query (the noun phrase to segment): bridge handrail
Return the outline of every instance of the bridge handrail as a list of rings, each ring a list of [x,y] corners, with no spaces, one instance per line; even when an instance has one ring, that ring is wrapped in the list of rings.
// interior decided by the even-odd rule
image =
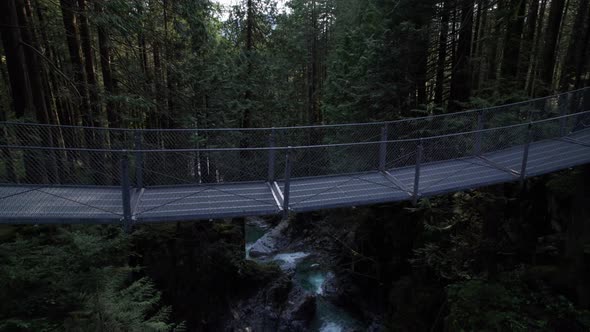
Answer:
[[[232,152],[255,151],[278,151],[295,150],[316,149],[336,147],[363,146],[394,143],[409,143],[453,137],[498,131],[516,128],[525,128],[531,125],[533,126],[558,120],[565,120],[590,115],[590,110],[582,112],[549,118],[535,121],[498,127],[466,131],[447,134],[406,139],[384,140],[365,142],[358,142],[327,144],[288,146],[262,147],[228,148],[199,148],[177,149],[173,148],[167,149],[115,149],[81,148],[59,147],[0,144],[0,148],[5,149],[39,150],[56,151],[63,151],[109,153],[136,153],[134,152],[145,153],[172,152],[177,153],[204,152]]]
[[[325,124],[317,125],[290,126],[247,128],[175,128],[171,129],[155,128],[131,128],[86,126],[70,125],[42,124],[31,122],[7,121],[0,121],[0,126],[9,125],[22,125],[40,127],[69,128],[76,129],[84,129],[104,131],[135,132],[216,132],[230,131],[232,132],[241,131],[258,131],[312,129],[366,126],[381,126],[390,124],[394,124],[449,117],[455,117],[463,115],[522,105],[544,100],[556,99],[562,96],[579,92],[590,90],[590,86],[553,95],[531,99],[524,101],[480,108],[451,113],[433,114],[423,116],[386,121],[351,123]]]

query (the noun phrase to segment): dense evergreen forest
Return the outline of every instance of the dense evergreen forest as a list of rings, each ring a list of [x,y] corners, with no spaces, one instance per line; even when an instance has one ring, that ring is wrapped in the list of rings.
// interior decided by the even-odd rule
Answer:
[[[286,267],[271,259],[245,260],[243,220],[204,221],[139,227],[131,235],[116,226],[0,226],[0,331],[391,331],[590,331],[590,170],[587,166],[529,180],[524,190],[512,183],[427,199],[414,206],[404,203],[302,214],[287,220],[249,220],[250,229],[274,229],[277,252],[302,251],[315,260],[305,275],[315,277],[318,267],[327,266],[326,282],[311,296],[299,268]],[[120,128],[243,128],[380,121],[446,113],[513,102],[590,86],[590,0],[240,0],[231,5],[205,0],[0,0],[0,120]],[[348,325],[315,324],[313,317],[328,311],[326,302],[347,312]]]
[[[251,127],[381,120],[412,116],[414,111],[437,113],[512,101],[588,85],[590,30],[589,4],[587,0],[531,1],[482,0],[478,1],[411,1],[293,0],[285,2],[249,0],[231,8],[206,0],[152,1],[2,0],[2,81],[1,118],[48,123],[140,128],[217,127]]]

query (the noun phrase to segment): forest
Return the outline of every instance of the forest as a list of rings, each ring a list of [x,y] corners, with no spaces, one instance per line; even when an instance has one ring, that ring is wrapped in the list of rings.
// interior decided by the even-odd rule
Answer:
[[[272,217],[143,225],[129,234],[116,225],[0,225],[0,331],[573,331],[590,331],[590,169],[587,165],[527,180],[524,190],[516,184],[504,184],[420,200],[419,204],[397,203],[299,214],[282,221]],[[224,128],[258,128],[385,121],[451,113],[529,100],[590,86],[590,0],[130,0],[1,0],[0,5],[0,122],[139,129]],[[12,171],[10,149],[1,148],[0,177],[3,183]],[[4,146],[7,126],[0,126],[0,146]],[[92,137],[101,148],[108,144]],[[171,166],[166,173],[179,172]]]

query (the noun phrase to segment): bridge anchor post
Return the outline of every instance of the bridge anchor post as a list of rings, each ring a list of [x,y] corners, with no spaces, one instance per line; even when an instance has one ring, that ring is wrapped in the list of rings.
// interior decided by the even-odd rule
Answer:
[[[130,233],[132,229],[132,224],[131,201],[130,191],[129,170],[129,161],[128,156],[125,151],[121,159],[121,184],[122,194],[123,216],[122,221],[125,233]]]
[[[283,220],[288,218],[289,211],[290,189],[290,183],[292,168],[291,146],[286,150],[285,179],[284,185],[283,202]]]
[[[413,205],[417,205],[419,194],[419,188],[420,172],[421,164],[423,156],[423,144],[421,140],[419,144],[417,147],[416,158],[415,173],[414,186],[412,203]]]

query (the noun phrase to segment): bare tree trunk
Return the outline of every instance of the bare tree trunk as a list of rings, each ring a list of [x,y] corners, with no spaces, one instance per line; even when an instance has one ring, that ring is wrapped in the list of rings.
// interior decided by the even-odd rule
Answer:
[[[88,10],[86,0],[78,0],[80,27],[80,31],[82,50],[84,57],[85,72],[88,85],[89,97],[90,105],[92,114],[93,124],[95,126],[100,126],[101,109],[101,105],[99,97],[99,89],[96,77],[95,68],[95,64],[92,43],[88,21]]]
[[[2,180],[7,183],[16,183],[17,179],[14,165],[14,161],[11,150],[6,148],[0,149],[0,154],[4,161],[4,176]],[[8,128],[5,125],[0,128],[0,144],[5,145],[9,142]],[[8,73],[4,70],[5,66],[3,59],[4,58],[0,58],[0,64],[2,79],[9,83]],[[8,121],[8,110],[1,109],[0,114],[0,121]]]
[[[111,127],[121,127],[121,116],[117,111],[115,103],[110,100],[116,94],[111,65],[111,51],[110,42],[107,29],[103,24],[99,24],[97,31],[99,47],[100,60],[103,84],[106,94],[106,104],[105,102],[108,125]],[[101,14],[104,10],[102,6],[102,0],[95,1],[95,10]]]
[[[590,75],[588,75],[588,71],[590,71],[590,68],[587,68],[585,72],[584,68],[590,57],[588,56],[590,51],[590,13],[586,23],[586,29],[584,37],[583,46],[583,50],[581,51],[581,55],[576,61],[575,80],[575,84],[574,86],[576,90],[584,86],[588,86],[588,82],[586,85],[583,84],[583,77],[586,76],[590,81]]]
[[[4,0],[0,2],[0,21],[2,25],[0,28],[3,45],[5,52],[9,81],[10,79],[10,88],[13,104],[12,104],[16,118],[21,118],[26,115],[30,116],[33,108],[31,95],[27,76],[27,68],[22,46],[20,44],[21,38],[16,5],[14,0]]]
[[[481,89],[485,80],[488,66],[487,59],[489,55],[489,42],[484,40],[484,36],[490,32],[487,31],[488,23],[488,0],[481,0],[479,4],[480,7],[483,7],[481,11],[480,27],[477,32],[476,58],[478,59],[478,64],[477,71],[475,74],[477,81],[474,85],[474,88]]]
[[[254,5],[252,0],[248,0],[247,3],[246,34],[246,44],[247,72],[246,74],[248,79],[250,79],[253,72],[253,66],[252,61],[254,45],[254,35],[253,37],[254,29]],[[250,128],[252,125],[252,113],[251,106],[252,92],[249,86],[248,86],[245,93],[244,98],[247,105],[243,112],[242,127],[245,128]]]
[[[526,7],[526,0],[520,0],[515,2],[510,2],[509,9],[508,25],[506,31],[506,36],[503,55],[501,73],[502,71],[502,78],[511,81],[515,80],[519,71],[519,62],[521,47],[522,36],[524,27],[524,18]]]
[[[461,10],[461,26],[459,34],[459,39],[457,49],[457,56],[454,63],[454,70],[451,82],[450,99],[450,110],[457,110],[462,108],[459,103],[466,101],[469,99],[471,92],[471,85],[470,81],[471,74],[470,70],[473,20],[473,2],[469,1],[464,1]]]
[[[532,54],[532,58],[529,75],[527,79],[528,83],[528,90],[529,95],[534,96],[536,93],[536,83],[538,72],[539,58],[542,51],[542,37],[541,37],[543,29],[544,23],[544,15],[540,15],[538,21],[536,29],[534,45]],[[547,3],[548,0],[542,0],[541,5],[539,12],[544,13],[546,9]]]
[[[27,68],[27,73],[31,91],[33,105],[35,109],[36,120],[41,123],[48,123],[48,113],[45,101],[45,94],[41,80],[42,75],[42,71],[36,51],[39,49],[32,33],[32,25],[29,24],[25,8],[24,0],[16,0],[17,14],[20,27],[21,37],[21,45],[24,55]]]
[[[528,75],[530,68],[534,51],[535,39],[536,28],[539,8],[539,0],[530,0],[529,8],[527,18],[527,22],[525,34],[523,40],[523,44],[522,63],[520,67],[524,74],[525,78],[521,82],[521,88],[524,88],[526,92],[528,85]],[[519,75],[520,78],[523,75]]]
[[[577,12],[574,25],[572,29],[569,46],[567,51],[561,76],[561,80],[560,87],[562,91],[568,90],[571,86],[575,86],[579,80],[578,77],[583,69],[584,56],[588,47],[588,32],[590,28],[585,28],[585,25],[590,26],[587,22],[589,15],[589,0],[581,0]]]
[[[449,0],[444,0],[442,12],[441,17],[441,29],[439,39],[438,56],[437,67],[436,82],[436,86],[434,102],[439,105],[443,103],[444,93],[447,52],[448,37],[449,23]]]
[[[556,61],[556,50],[563,14],[565,4],[565,0],[552,0],[545,35],[545,43],[543,51],[543,57],[541,77],[545,85],[546,90],[545,94],[549,94],[552,89],[553,78]]]
[[[60,0],[61,8],[66,36],[66,40],[71,62],[73,74],[80,96],[79,106],[82,123],[87,126],[91,126],[94,121],[89,98],[84,68],[80,51],[80,44],[77,19],[73,12],[77,10],[75,0]]]

